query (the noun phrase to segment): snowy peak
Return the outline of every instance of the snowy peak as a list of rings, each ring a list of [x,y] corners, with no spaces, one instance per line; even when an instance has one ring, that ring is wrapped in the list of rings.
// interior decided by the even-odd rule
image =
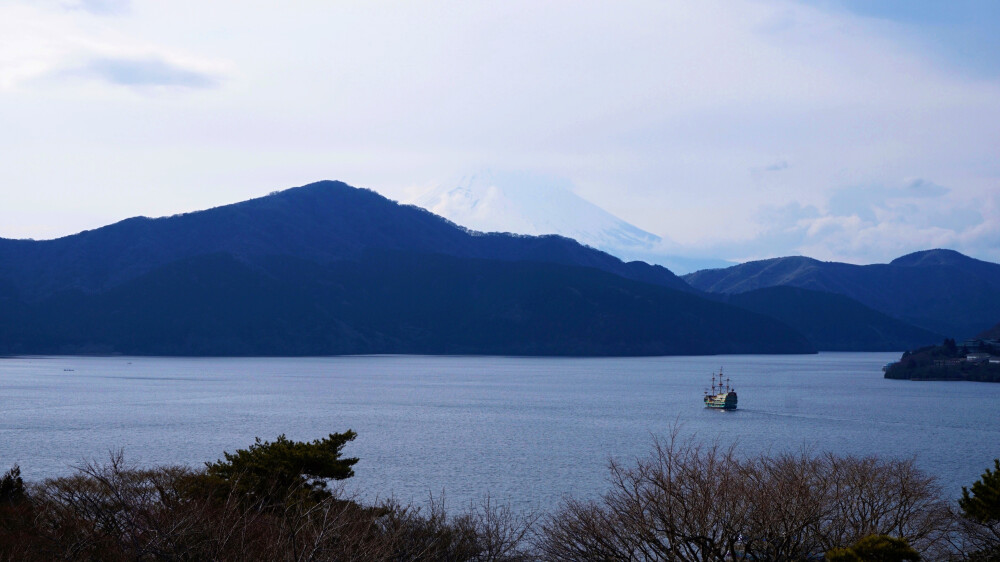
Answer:
[[[445,187],[432,190],[412,202],[469,229],[490,232],[498,231],[533,235],[558,234],[627,259],[655,252],[662,242],[659,237],[634,226],[576,195],[566,186],[557,181],[541,179],[524,174],[489,174],[476,175],[454,188]]]

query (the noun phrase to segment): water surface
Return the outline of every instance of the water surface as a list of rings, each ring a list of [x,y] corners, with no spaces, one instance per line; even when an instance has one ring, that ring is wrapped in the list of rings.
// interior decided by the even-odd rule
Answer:
[[[921,468],[940,477],[949,495],[956,496],[1000,456],[1000,384],[883,380],[880,365],[899,357],[897,353],[825,353],[805,356],[729,356],[638,358],[535,358],[394,356],[315,358],[225,358],[48,357],[0,359],[0,469],[17,462],[30,479],[67,474],[70,466],[123,447],[127,458],[141,464],[181,463],[194,466],[250,444],[256,435],[269,440],[283,433],[294,439],[309,440],[351,428],[360,435],[344,452],[361,458],[350,485],[370,496],[394,496],[419,502],[444,492],[450,505],[461,505],[488,492],[521,508],[551,509],[564,495],[593,496],[605,489],[608,458],[631,459],[648,453],[654,435],[665,435],[675,427],[699,440],[735,443],[742,454],[803,449],[914,458]],[[740,395],[740,409],[734,413],[706,410],[700,402],[711,373],[722,366]]]

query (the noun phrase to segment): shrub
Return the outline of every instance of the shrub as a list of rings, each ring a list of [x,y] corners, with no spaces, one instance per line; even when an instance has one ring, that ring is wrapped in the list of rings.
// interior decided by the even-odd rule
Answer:
[[[917,562],[921,559],[918,553],[903,540],[898,538],[881,535],[871,535],[862,539],[851,547],[834,549],[827,553],[825,559],[829,562]]]
[[[353,431],[306,443],[293,442],[282,436],[273,443],[261,441],[199,471],[184,467],[139,468],[124,461],[122,453],[114,453],[106,463],[88,463],[77,467],[74,474],[25,487],[15,466],[0,481],[0,560],[99,560],[103,561],[188,560],[242,561],[247,560],[363,560],[368,561],[435,560],[512,562],[530,560],[527,537],[534,517],[518,515],[488,498],[481,504],[450,518],[440,502],[432,502],[428,511],[388,501],[369,507],[327,481],[348,478],[357,459],[340,459],[342,445],[354,438]]]

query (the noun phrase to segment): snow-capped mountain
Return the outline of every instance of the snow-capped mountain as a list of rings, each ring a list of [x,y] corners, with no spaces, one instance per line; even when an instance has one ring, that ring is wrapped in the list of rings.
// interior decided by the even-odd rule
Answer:
[[[486,232],[496,231],[535,235],[556,234],[566,236],[596,248],[643,252],[653,251],[661,241],[660,237],[633,226],[578,196],[565,187],[553,182],[544,182],[522,175],[479,174],[468,179],[457,187],[444,187],[432,190],[411,202],[468,228]]]
[[[432,190],[409,202],[471,229],[486,232],[507,232],[532,235],[557,234],[568,237],[628,261],[639,260],[666,266],[676,273],[685,273],[708,266],[717,267],[726,263],[719,260],[699,260],[662,254],[663,241],[659,236],[645,231],[615,216],[572,192],[566,184],[525,174],[507,174],[485,173],[468,178],[455,187],[444,186]]]

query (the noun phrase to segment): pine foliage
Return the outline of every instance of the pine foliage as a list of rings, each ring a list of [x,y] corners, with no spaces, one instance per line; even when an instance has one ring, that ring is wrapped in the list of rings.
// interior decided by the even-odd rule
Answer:
[[[331,433],[328,437],[307,442],[292,441],[282,434],[274,442],[262,441],[259,437],[248,449],[239,449],[234,453],[224,452],[224,459],[206,465],[205,479],[217,492],[244,498],[251,503],[274,504],[281,498],[287,498],[290,493],[303,494],[317,500],[331,496],[326,486],[330,480],[341,480],[354,476],[353,465],[358,462],[359,458],[341,458],[343,446],[356,438],[356,432],[349,430],[343,433]]]

